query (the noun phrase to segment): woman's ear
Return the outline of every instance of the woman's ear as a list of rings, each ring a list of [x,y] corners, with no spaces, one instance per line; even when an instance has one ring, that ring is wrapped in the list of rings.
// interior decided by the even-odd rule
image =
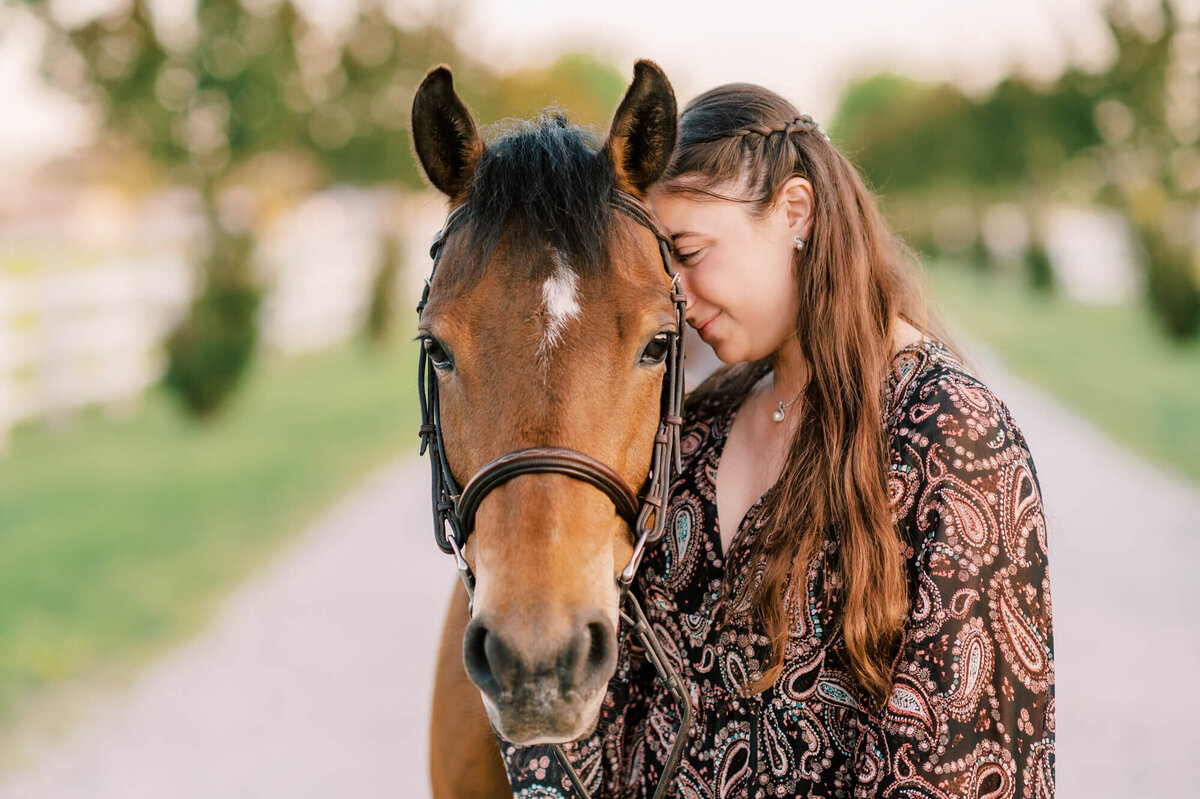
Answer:
[[[800,176],[793,176],[784,183],[779,192],[779,204],[785,216],[785,222],[791,235],[799,235],[802,240],[807,241],[810,237],[815,207],[812,185],[808,179]]]

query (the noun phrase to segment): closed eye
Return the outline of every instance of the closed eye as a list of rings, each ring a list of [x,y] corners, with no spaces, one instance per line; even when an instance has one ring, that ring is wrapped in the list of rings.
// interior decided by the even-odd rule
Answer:
[[[686,265],[693,261],[703,250],[703,248],[699,248],[692,250],[683,251],[676,249],[674,255],[674,260],[681,265]]]

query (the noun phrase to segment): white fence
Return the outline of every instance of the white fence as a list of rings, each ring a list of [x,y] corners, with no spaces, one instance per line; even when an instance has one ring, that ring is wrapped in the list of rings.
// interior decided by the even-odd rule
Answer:
[[[0,450],[14,425],[27,420],[64,418],[83,406],[126,407],[161,377],[165,362],[162,341],[186,311],[198,283],[191,255],[182,247],[165,249],[148,254],[112,258],[94,263],[45,263],[22,274],[0,274]],[[317,195],[272,226],[261,242],[255,258],[268,288],[260,316],[263,348],[288,354],[324,347],[362,330],[381,256],[381,231],[403,219],[409,246],[402,256],[422,276],[428,265],[422,258],[429,233],[442,213],[440,203],[418,196],[390,208],[375,195],[347,192]],[[411,277],[400,274],[402,302],[409,302]]]
[[[133,399],[158,378],[163,365],[158,343],[186,305],[192,290],[191,272],[181,255],[158,255],[86,265],[49,266],[27,274],[0,276],[0,444],[13,424],[27,419],[63,417],[78,408],[92,404],[121,405]]]
[[[369,306],[371,288],[383,255],[381,233],[386,227],[385,203],[371,193],[346,191],[315,195],[273,226],[261,242],[256,259],[269,290],[264,302],[261,318],[264,347],[288,354],[321,348],[361,331]]]

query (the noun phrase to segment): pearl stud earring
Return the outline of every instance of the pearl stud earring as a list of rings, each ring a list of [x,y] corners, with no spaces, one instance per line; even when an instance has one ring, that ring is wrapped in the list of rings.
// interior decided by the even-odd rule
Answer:
[[[805,243],[799,234],[793,236],[793,240],[797,251],[803,250]]]

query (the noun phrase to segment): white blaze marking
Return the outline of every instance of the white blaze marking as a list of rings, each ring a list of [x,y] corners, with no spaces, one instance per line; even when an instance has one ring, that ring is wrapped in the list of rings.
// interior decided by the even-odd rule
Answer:
[[[562,331],[570,320],[577,318],[580,312],[580,307],[577,299],[578,277],[565,263],[558,254],[554,253],[555,270],[542,286],[542,297],[548,319],[538,352],[541,357],[547,355],[549,350],[560,343]]]

